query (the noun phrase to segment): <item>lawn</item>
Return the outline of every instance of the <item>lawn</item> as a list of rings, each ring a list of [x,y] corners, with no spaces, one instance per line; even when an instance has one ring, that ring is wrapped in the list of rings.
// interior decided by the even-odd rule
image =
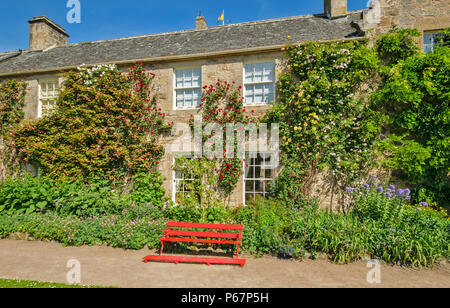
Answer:
[[[55,288],[101,288],[103,287],[95,286],[87,286],[75,285],[71,285],[56,283],[41,282],[35,281],[20,280],[0,279],[0,288]]]

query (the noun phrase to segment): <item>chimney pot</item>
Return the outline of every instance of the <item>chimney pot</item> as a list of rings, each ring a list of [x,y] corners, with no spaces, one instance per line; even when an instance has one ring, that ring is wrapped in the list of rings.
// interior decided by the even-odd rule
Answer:
[[[30,39],[29,49],[34,51],[47,49],[47,48],[60,46],[67,45],[69,36],[64,29],[45,16],[35,17],[29,21],[30,27],[29,39]]]
[[[334,19],[344,17],[348,16],[347,15],[347,0],[324,0],[324,3],[325,13],[329,19]]]
[[[198,16],[196,19],[196,29],[199,30],[203,30],[207,29],[207,24],[206,19],[202,16]]]

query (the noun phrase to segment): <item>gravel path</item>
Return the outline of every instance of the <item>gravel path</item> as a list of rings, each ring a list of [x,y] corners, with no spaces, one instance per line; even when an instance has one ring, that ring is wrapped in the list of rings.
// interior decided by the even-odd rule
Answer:
[[[33,280],[60,283],[67,283],[66,275],[69,270],[66,266],[69,259],[78,259],[81,264],[81,284],[86,285],[115,286],[119,287],[184,288],[228,288],[259,287],[264,288],[355,287],[360,288],[383,287],[450,287],[450,264],[440,265],[433,269],[418,270],[382,265],[381,270],[381,284],[368,284],[366,277],[370,269],[365,261],[347,265],[336,265],[324,260],[313,261],[309,260],[301,261],[281,260],[271,257],[256,258],[245,255],[241,256],[247,259],[247,265],[242,269],[238,266],[211,266],[191,264],[149,263],[145,264],[141,261],[144,256],[156,253],[148,250],[136,251],[128,251],[106,247],[89,247],[65,248],[56,243],[33,242],[6,240],[0,240],[0,278]]]

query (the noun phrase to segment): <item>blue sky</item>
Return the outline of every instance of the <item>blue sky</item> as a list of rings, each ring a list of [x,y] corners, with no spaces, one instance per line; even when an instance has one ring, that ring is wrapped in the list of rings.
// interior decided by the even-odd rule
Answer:
[[[217,20],[224,9],[228,23],[235,23],[299,15],[323,13],[323,0],[231,0],[225,1],[203,0],[79,0],[81,7],[81,24],[69,24],[65,18],[69,10],[66,6],[68,0],[21,0],[19,1],[3,1],[0,13],[0,52],[28,48],[29,26],[27,21],[36,16],[45,15],[64,28],[70,36],[69,43],[75,43],[173,31],[195,28],[195,18],[200,10],[210,26],[217,25]],[[348,0],[349,10],[357,10],[366,8],[368,0]]]

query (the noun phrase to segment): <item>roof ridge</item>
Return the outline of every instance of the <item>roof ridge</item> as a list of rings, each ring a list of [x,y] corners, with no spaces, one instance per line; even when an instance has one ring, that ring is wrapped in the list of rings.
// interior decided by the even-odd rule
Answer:
[[[141,38],[163,36],[173,34],[173,35],[186,33],[199,32],[203,32],[211,30],[216,30],[220,29],[227,28],[257,24],[275,23],[276,22],[292,20],[303,19],[317,17],[326,17],[326,15],[322,13],[318,14],[300,15],[295,16],[276,18],[256,21],[252,21],[232,24],[218,26],[214,26],[203,29],[190,29],[159,33],[139,35],[119,38],[101,40],[82,42],[78,43],[74,43],[62,46],[56,47],[54,48],[59,48],[63,47],[90,44],[109,42],[126,40],[131,39],[136,39]],[[352,11],[348,13],[353,13],[357,11]]]

